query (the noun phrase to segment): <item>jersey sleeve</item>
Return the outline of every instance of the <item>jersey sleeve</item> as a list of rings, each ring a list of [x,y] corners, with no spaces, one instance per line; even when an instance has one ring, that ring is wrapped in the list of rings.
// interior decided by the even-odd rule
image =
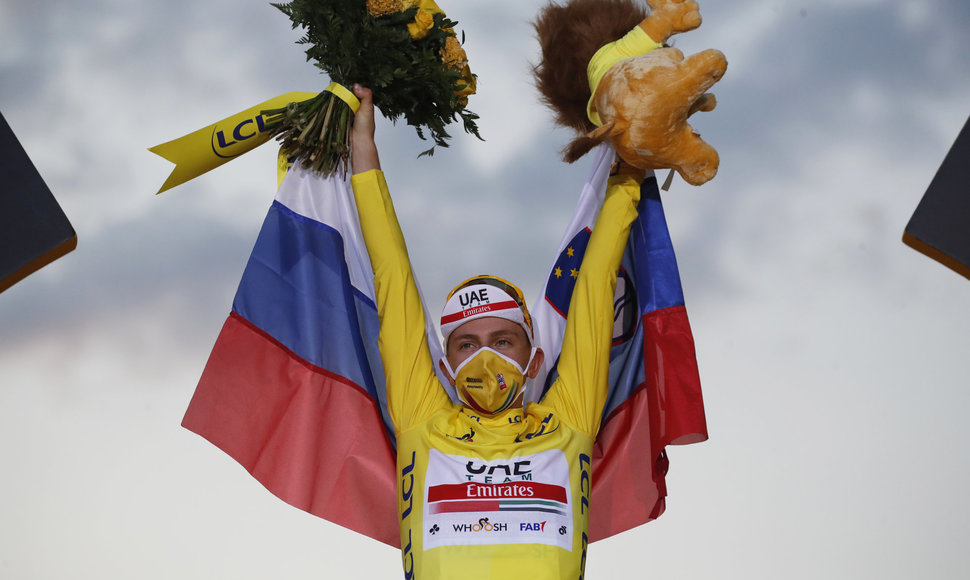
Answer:
[[[640,183],[632,176],[618,175],[610,178],[604,202],[596,221],[581,265],[570,303],[558,366],[558,377],[541,402],[553,407],[562,419],[594,438],[600,427],[602,409],[608,394],[608,371],[614,320],[613,303],[617,274],[640,197]]]
[[[385,375],[389,414],[397,432],[405,431],[447,404],[449,400],[436,375],[427,341],[424,308],[412,271],[404,238],[397,219],[383,173],[377,169],[352,176],[352,182],[362,231],[374,273],[375,289],[380,326],[379,345]]]

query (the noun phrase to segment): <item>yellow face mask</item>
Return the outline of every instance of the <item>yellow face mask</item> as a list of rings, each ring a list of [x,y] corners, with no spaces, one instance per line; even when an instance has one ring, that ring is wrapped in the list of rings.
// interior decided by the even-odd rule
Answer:
[[[482,347],[470,357],[466,359],[453,371],[446,358],[442,358],[448,372],[455,381],[458,395],[463,403],[477,412],[485,414],[496,414],[509,408],[524,391],[525,383],[525,371],[513,360],[488,347]],[[534,348],[530,361],[535,352]]]

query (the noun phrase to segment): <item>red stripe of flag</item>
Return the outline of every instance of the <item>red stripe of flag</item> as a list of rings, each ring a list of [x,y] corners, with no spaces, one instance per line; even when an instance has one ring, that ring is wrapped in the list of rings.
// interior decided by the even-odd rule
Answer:
[[[362,388],[305,362],[234,312],[230,315],[218,338],[182,424],[228,453],[274,494],[296,507],[399,548],[400,536],[397,520],[395,455],[384,430],[379,408]],[[351,443],[335,445],[335,440]]]
[[[592,458],[593,482],[591,504],[597,506],[590,516],[590,542],[600,540],[659,517],[665,509],[665,476],[669,467],[665,447],[672,444],[690,444],[708,439],[706,422],[693,342],[685,307],[678,306],[650,312],[642,317],[644,332],[645,381],[607,418],[597,437]]]

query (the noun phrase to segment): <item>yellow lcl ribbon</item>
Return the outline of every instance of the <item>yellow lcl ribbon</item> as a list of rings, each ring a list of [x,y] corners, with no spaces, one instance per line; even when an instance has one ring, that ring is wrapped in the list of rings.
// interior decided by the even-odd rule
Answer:
[[[162,192],[195,178],[267,142],[270,138],[265,129],[265,120],[261,111],[283,108],[290,103],[309,99],[318,96],[314,93],[300,92],[291,92],[276,97],[177,139],[149,148],[149,150],[177,165],[157,193]],[[356,113],[360,106],[360,102],[351,90],[333,81],[325,90],[332,93],[343,101]],[[293,163],[281,155],[278,159],[277,170],[278,185]]]
[[[313,98],[317,94],[305,92],[291,92],[276,97],[179,138],[148,149],[177,165],[157,193],[165,191],[210,171],[268,141],[271,137],[263,130],[266,123],[260,111],[285,107],[289,103]]]
[[[334,94],[348,105],[355,115],[359,109],[361,103],[352,91],[336,82],[331,82],[329,86],[324,90]]]

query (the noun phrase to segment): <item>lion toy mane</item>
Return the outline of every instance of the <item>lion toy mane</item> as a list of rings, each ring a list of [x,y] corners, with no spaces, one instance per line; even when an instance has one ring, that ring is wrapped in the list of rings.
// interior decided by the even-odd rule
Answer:
[[[641,169],[675,169],[688,184],[701,185],[714,177],[720,161],[716,150],[698,135],[686,121],[696,111],[712,111],[717,101],[708,91],[723,75],[728,64],[721,51],[710,49],[685,58],[682,52],[666,44],[671,35],[696,29],[702,20],[695,0],[647,0],[648,9],[641,0],[569,0],[563,4],[550,3],[542,9],[534,25],[543,55],[532,71],[543,101],[556,113],[556,122],[580,134],[563,149],[563,159],[571,164],[602,142],[609,140],[622,160]]]

